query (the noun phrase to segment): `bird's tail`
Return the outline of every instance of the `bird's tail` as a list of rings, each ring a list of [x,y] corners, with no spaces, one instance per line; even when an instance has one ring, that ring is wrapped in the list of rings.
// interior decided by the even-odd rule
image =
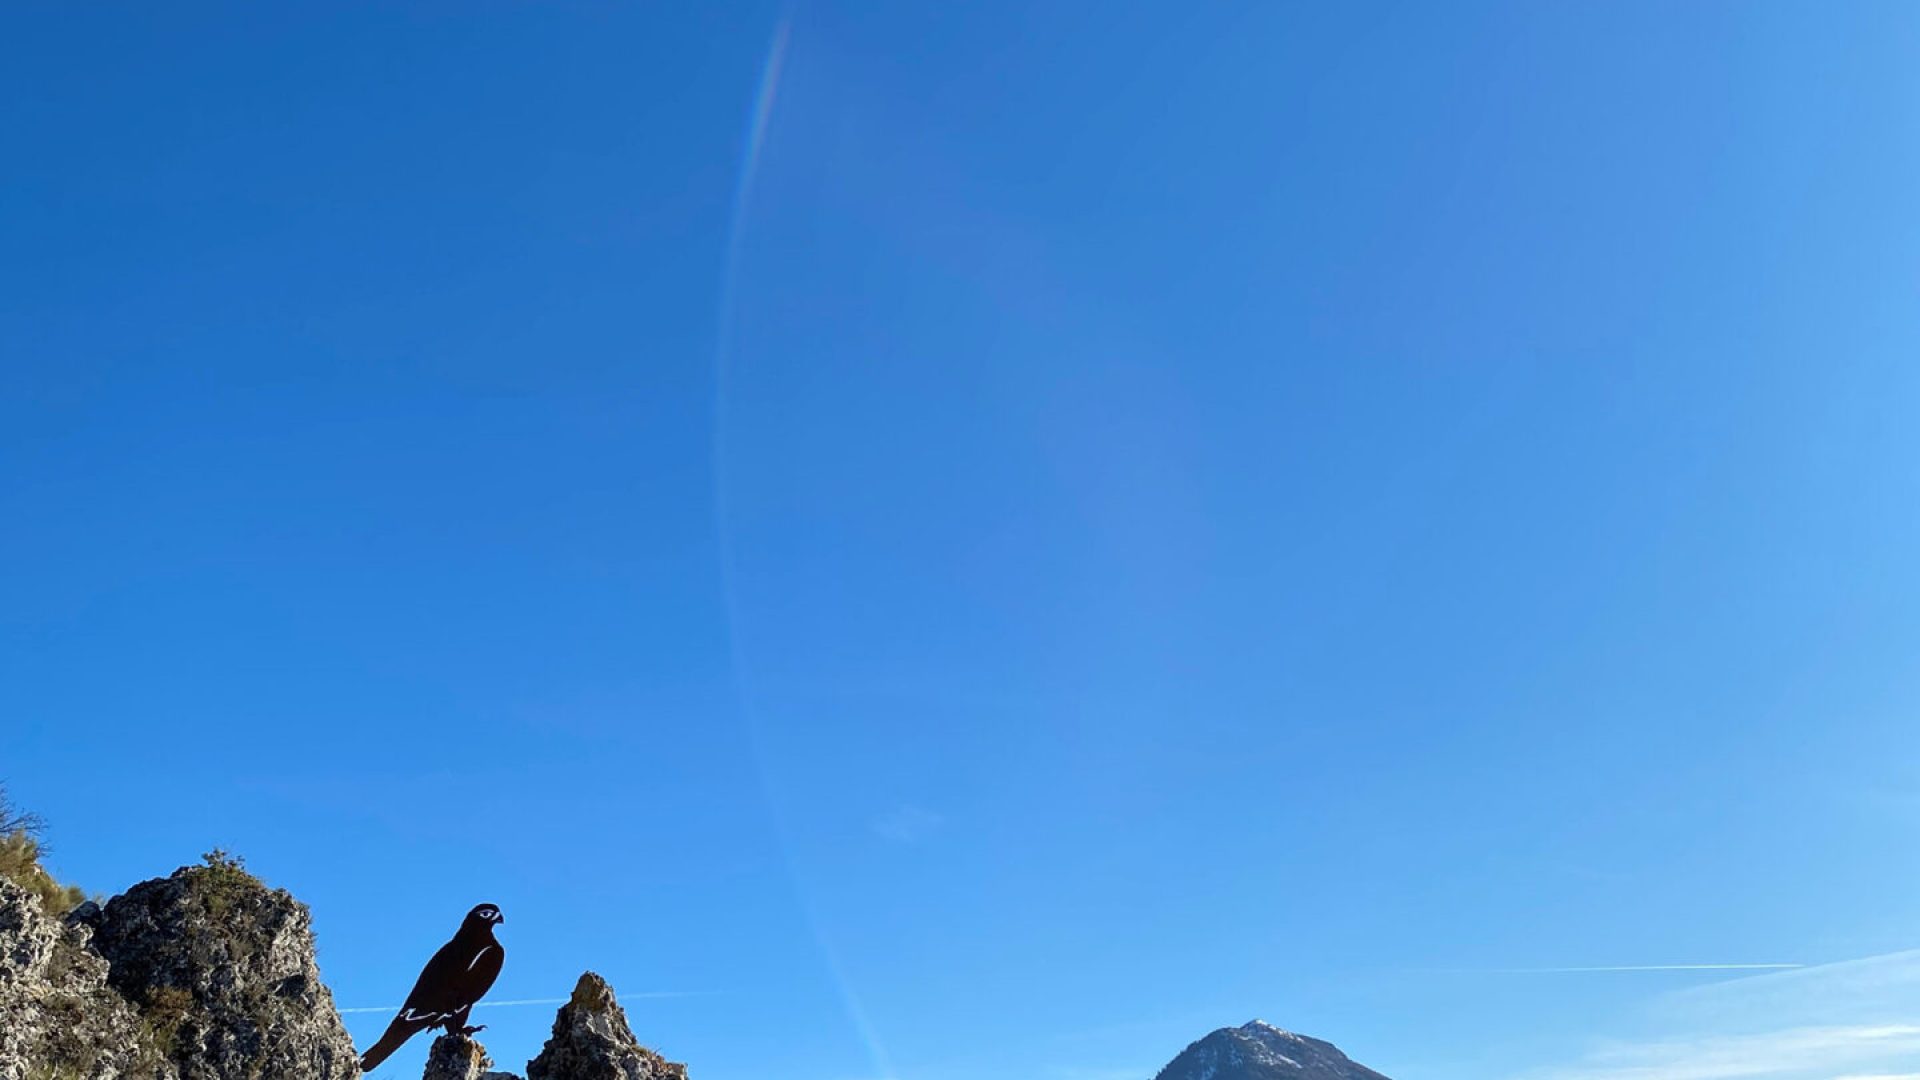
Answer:
[[[409,1020],[403,1015],[394,1019],[377,1042],[361,1056],[360,1065],[361,1073],[368,1073],[385,1060],[411,1037],[428,1025],[426,1020]]]

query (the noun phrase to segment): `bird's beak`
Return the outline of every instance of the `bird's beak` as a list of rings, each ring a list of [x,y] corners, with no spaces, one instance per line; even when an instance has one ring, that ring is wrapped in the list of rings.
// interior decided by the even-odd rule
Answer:
[[[493,921],[496,925],[504,924],[504,914],[496,914]]]

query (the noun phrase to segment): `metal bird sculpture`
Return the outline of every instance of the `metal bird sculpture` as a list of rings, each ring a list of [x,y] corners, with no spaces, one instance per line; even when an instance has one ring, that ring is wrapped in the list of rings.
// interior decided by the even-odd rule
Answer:
[[[505,952],[493,935],[493,927],[504,922],[497,905],[479,904],[469,912],[454,937],[437,951],[427,963],[408,997],[379,1040],[361,1056],[361,1072],[370,1072],[419,1031],[442,1026],[450,1033],[468,1035],[483,1029],[465,1025],[472,1007],[491,988],[501,969]]]

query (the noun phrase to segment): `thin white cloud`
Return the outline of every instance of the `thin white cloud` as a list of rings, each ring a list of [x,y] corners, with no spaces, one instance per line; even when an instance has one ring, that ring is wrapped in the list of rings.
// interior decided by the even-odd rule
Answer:
[[[1539,1080],[1813,1080],[1832,1080],[1840,1069],[1877,1069],[1892,1056],[1910,1060],[1920,1055],[1920,1025],[1864,1025],[1848,1027],[1793,1028],[1748,1035],[1706,1036],[1614,1045],[1597,1050],[1584,1064],[1537,1073]]]
[[[1554,967],[1494,969],[1494,974],[1561,974],[1667,972],[1756,972],[1801,969],[1807,965],[1792,963],[1718,963],[1714,964],[1664,964]]]
[[[945,817],[917,805],[905,804],[896,807],[873,819],[869,824],[873,832],[883,838],[900,844],[916,844],[926,839],[945,824]]]
[[[1649,1006],[1645,1036],[1602,1043],[1571,1063],[1525,1074],[1527,1080],[1920,1080],[1920,950],[1750,976],[1662,995]]]
[[[1717,984],[1674,993],[1664,1004],[1672,1013],[1724,1023],[1760,1017],[1803,1018],[1800,1022],[1818,1024],[1905,1023],[1920,1015],[1920,950],[1909,950]]]

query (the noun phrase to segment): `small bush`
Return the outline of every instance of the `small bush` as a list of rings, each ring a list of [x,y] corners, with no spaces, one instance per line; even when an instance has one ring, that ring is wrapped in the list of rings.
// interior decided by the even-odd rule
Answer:
[[[183,988],[167,986],[149,988],[138,1003],[150,1043],[162,1057],[170,1057],[174,1054],[178,1035],[195,1005],[191,992]]]
[[[86,899],[84,892],[75,886],[61,884],[41,866],[40,860],[45,851],[40,839],[45,823],[36,815],[17,810],[9,800],[4,785],[0,785],[0,876],[24,888],[37,897],[44,910],[57,917],[64,914]]]
[[[45,911],[55,916],[63,915],[85,899],[84,892],[77,887],[59,884],[39,863],[41,847],[34,837],[22,830],[0,837],[0,878],[5,878],[36,896]]]
[[[265,887],[261,881],[245,869],[245,860],[218,847],[203,855],[203,865],[191,870],[192,889],[212,916],[222,917],[237,905],[264,891]]]

